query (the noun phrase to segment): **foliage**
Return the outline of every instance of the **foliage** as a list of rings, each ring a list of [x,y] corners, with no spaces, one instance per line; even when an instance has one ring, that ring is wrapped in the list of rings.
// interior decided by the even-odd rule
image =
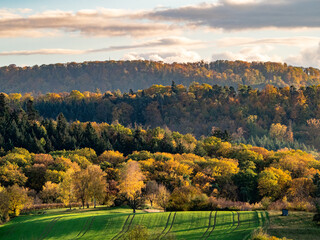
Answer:
[[[138,162],[134,161],[131,161],[127,162],[122,171],[120,182],[119,184],[120,194],[123,194],[128,201],[134,212],[141,202],[140,203],[141,197],[142,189],[145,185],[143,179],[144,181],[145,177],[141,171]]]
[[[100,91],[115,90],[125,91],[142,89],[158,83],[169,85],[173,79],[172,89],[175,94],[179,94],[181,90],[180,84],[189,85],[194,81],[200,82],[192,86],[191,90],[197,98],[208,93],[213,88],[209,85],[205,84],[205,89],[198,86],[202,83],[229,85],[235,87],[239,84],[245,84],[260,87],[270,84],[281,87],[319,84],[319,80],[320,70],[313,68],[305,68],[289,66],[285,64],[269,62],[263,62],[225,61],[221,60],[208,63],[203,62],[187,63],[175,63],[169,64],[161,62],[145,61],[135,60],[137,61],[118,61],[90,62],[78,63],[72,62],[65,64],[54,64],[29,67],[18,67],[14,65],[2,67],[0,69],[2,91],[9,92],[36,92],[51,93],[45,94],[47,98],[58,102],[60,97],[51,92],[73,91],[69,98],[72,101],[83,99],[86,94],[79,91],[96,91],[95,94],[98,95]],[[166,87],[160,86],[156,86],[145,93],[150,94],[158,94],[166,91]],[[12,101],[17,101],[22,97],[21,94],[10,94],[9,96]],[[242,93],[245,97],[249,89],[242,87]],[[272,100],[276,97],[272,95]]]

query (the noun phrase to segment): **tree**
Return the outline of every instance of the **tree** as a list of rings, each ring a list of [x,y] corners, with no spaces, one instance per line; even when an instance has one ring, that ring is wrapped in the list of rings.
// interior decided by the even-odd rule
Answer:
[[[125,161],[125,157],[122,155],[124,154],[117,151],[115,151],[110,150],[102,153],[98,158],[98,163],[108,162],[114,166],[116,166],[121,163]]]
[[[96,165],[91,165],[85,170],[87,170],[89,179],[89,185],[88,183],[89,191],[89,196],[93,199],[94,207],[96,207],[96,203],[98,200],[98,202],[103,200],[106,194],[106,190],[107,186],[106,179],[105,180],[106,173],[102,171],[100,167]]]
[[[193,186],[182,186],[184,187],[175,188],[172,194],[171,195],[169,205],[170,209],[174,210],[183,211],[198,210],[202,210],[207,208],[208,201],[208,197],[204,194],[197,188]]]
[[[7,191],[9,202],[9,208],[8,206],[9,211],[8,212],[14,216],[18,216],[20,213],[20,212],[24,207],[26,205],[30,202],[30,200],[27,194],[27,190],[25,188],[21,187],[20,187],[16,184],[12,186],[8,186]]]
[[[288,190],[290,196],[294,198],[302,199],[306,199],[312,195],[316,192],[316,187],[313,182],[312,179],[306,178],[296,178],[292,180],[290,187]]]
[[[16,184],[23,186],[27,180],[27,178],[19,167],[18,165],[7,162],[5,165],[1,166],[0,167],[0,184],[2,184],[4,186],[10,186]]]
[[[74,177],[74,183],[75,195],[77,199],[81,201],[83,209],[84,207],[86,202],[88,202],[90,196],[89,195],[89,185],[87,172],[86,170],[83,170],[75,172]],[[87,206],[88,208],[88,205]]]
[[[28,178],[26,184],[26,186],[35,190],[38,192],[41,191],[42,188],[46,181],[46,171],[47,169],[45,165],[41,163],[42,164],[35,163],[35,164],[31,166],[26,168],[26,177]]]
[[[0,186],[0,223],[5,222],[8,220],[9,220],[9,198],[6,189],[4,187]]]
[[[75,172],[74,177],[74,184],[75,194],[77,198],[77,199],[81,200],[82,205],[83,209],[86,202],[88,208],[89,206],[89,200],[93,199],[94,204],[95,208],[96,204],[97,199],[99,201],[103,199],[105,194],[107,185],[106,182],[105,178],[105,174],[98,165],[90,165],[86,169],[79,171]]]
[[[268,167],[270,168],[267,168],[259,174],[258,185],[259,191],[261,196],[271,197],[274,200],[280,199],[280,198],[284,197],[288,189],[292,179],[291,178],[290,174],[288,171],[284,171],[273,167]]]
[[[134,161],[128,161],[125,165],[122,171],[119,187],[120,189],[120,194],[123,194],[125,198],[126,198],[128,202],[130,207],[132,207],[133,211],[134,214],[135,212],[137,207],[141,202],[141,197],[142,189],[145,185],[143,181],[145,177],[141,171],[140,167],[138,162]]]
[[[43,187],[42,191],[40,193],[40,197],[44,202],[45,203],[55,203],[56,201],[59,197],[59,191],[58,184],[54,183],[53,183],[50,181],[47,181]]]
[[[165,210],[166,210],[166,208],[168,204],[170,197],[170,193],[166,188],[164,185],[160,184],[158,188],[158,191],[156,199],[157,204]]]
[[[59,185],[59,198],[67,207],[68,205],[71,210],[71,204],[75,199],[74,178],[73,180],[74,170],[72,169],[68,169],[64,176],[63,180]]]
[[[146,197],[150,202],[152,208],[153,204],[153,203],[156,199],[158,194],[159,188],[159,186],[157,182],[153,180],[154,181],[148,181],[146,184]]]

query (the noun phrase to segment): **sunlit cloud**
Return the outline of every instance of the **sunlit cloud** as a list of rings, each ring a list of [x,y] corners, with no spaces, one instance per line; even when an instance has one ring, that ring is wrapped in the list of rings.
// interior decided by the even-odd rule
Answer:
[[[172,24],[152,22],[144,20],[132,19],[132,15],[140,15],[139,11],[135,12],[123,10],[117,10],[99,9],[97,10],[81,10],[75,13],[68,11],[54,10],[56,11],[46,11],[39,13],[30,15],[25,17],[6,11],[0,19],[0,38],[11,37],[13,36],[10,34],[5,34],[9,31],[14,31],[16,32],[15,36],[25,36],[25,31],[29,30],[41,32],[51,30],[57,30],[68,33],[79,33],[85,36],[97,37],[98,36],[110,37],[119,36],[129,36],[136,37],[155,36],[177,32],[176,27]]]
[[[194,49],[204,47],[205,42],[197,40],[194,40],[182,37],[167,37],[169,38],[164,38],[152,40],[130,45],[126,45],[112,46],[104,48],[92,49],[83,50],[69,49],[49,49],[27,50],[0,52],[0,56],[15,56],[38,55],[74,55],[95,53],[116,51],[136,49],[142,48],[145,49],[158,47],[165,47],[166,49],[170,48],[183,47],[189,47]]]
[[[140,53],[132,52],[124,55],[122,59],[125,60],[145,60],[160,61],[168,63],[179,62],[179,63],[196,62],[201,60],[202,59],[200,55],[196,52],[187,50],[182,48],[181,48],[170,51],[163,51],[163,50],[144,53]]]
[[[284,60],[290,64],[297,66],[311,66],[315,67],[320,68],[320,41],[317,46],[309,47],[307,47],[301,50],[299,54],[295,55],[292,55]]]
[[[270,61],[275,62],[283,62],[283,60],[281,56],[275,55],[270,53],[274,48],[271,46],[257,46],[253,47],[246,47],[241,49],[241,50],[236,52],[228,51],[223,52],[215,53],[211,56],[213,61],[218,60],[240,60],[252,62],[253,61],[257,61],[266,62]]]

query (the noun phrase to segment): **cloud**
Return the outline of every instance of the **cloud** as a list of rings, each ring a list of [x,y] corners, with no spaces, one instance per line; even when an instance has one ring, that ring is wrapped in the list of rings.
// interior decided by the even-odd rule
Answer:
[[[61,54],[66,55],[83,54],[87,52],[82,50],[63,49],[40,49],[38,50],[26,50],[16,51],[4,52],[0,52],[0,56],[19,56],[36,55],[57,55]]]
[[[27,16],[18,15],[4,9],[2,15],[0,11],[0,37],[12,37],[12,34],[7,34],[8,31],[12,32],[15,31],[15,36],[26,36],[25,32],[29,30],[41,32],[50,30],[58,30],[64,32],[71,33],[78,32],[85,36],[130,36],[137,37],[154,36],[164,34],[172,33],[176,32],[176,28],[173,24],[153,22],[137,18],[137,16],[141,15],[140,11],[135,11],[111,9],[99,9],[95,10],[85,9],[77,12],[54,10],[56,11],[47,11]]]
[[[162,38],[143,42],[130,45],[126,45],[112,46],[106,48],[90,49],[85,50],[67,49],[49,49],[27,50],[0,52],[0,56],[15,56],[38,55],[74,55],[95,53],[102,52],[108,52],[115,51],[136,49],[143,48],[152,48],[159,47],[174,48],[179,47],[199,48],[204,46],[205,42],[197,40],[194,40],[182,37],[169,37],[167,38]]]
[[[308,45],[313,45],[317,44],[320,40],[320,38],[316,37],[301,37],[297,36],[299,37],[281,38],[265,38],[261,39],[249,38],[224,38],[217,40],[217,45],[220,47],[245,46],[258,45],[268,44],[269,45],[278,45],[295,46],[302,47]]]
[[[59,31],[65,33],[79,33],[83,36],[94,37],[106,37],[121,36],[142,37],[157,36],[180,33],[188,29],[193,30],[198,27],[207,27],[211,29],[237,30],[250,29],[256,29],[272,27],[281,28],[320,28],[320,15],[318,14],[320,7],[320,1],[316,0],[234,0],[221,0],[214,3],[205,3],[175,8],[157,8],[149,10],[107,9],[108,8],[88,9],[83,9],[76,12],[70,11],[52,10],[35,13],[29,9],[0,9],[0,38],[23,36],[21,37],[29,37],[27,31],[37,32],[36,36],[43,36],[43,32],[54,31]]]
[[[264,47],[258,46],[254,46],[256,47],[246,47],[237,52],[233,52],[229,51],[219,53],[215,53],[211,56],[213,61],[218,60],[237,60],[250,61],[248,62],[255,61],[259,61],[266,62],[270,61],[275,62],[283,62],[283,59],[279,56],[270,54],[270,51],[274,49],[273,48],[272,46],[262,46]]]
[[[290,64],[297,66],[302,66],[306,67],[311,66],[318,68],[320,68],[320,41],[317,46],[315,46],[302,49],[298,55],[292,55],[288,57],[285,61]]]
[[[171,51],[159,51],[144,53],[140,53],[132,52],[124,55],[122,59],[125,60],[145,60],[160,61],[168,63],[178,62],[182,63],[191,62],[197,62],[201,60],[201,56],[197,53],[193,51],[189,51],[185,49],[181,48]]]
[[[320,17],[319,13],[320,5],[320,0],[289,0],[249,1],[221,0],[217,3],[196,5],[177,8],[170,8],[151,12],[147,14],[147,17],[157,20],[175,21],[184,24],[184,23],[191,24],[195,26],[204,26],[216,29],[235,30],[266,28],[272,27],[281,28],[302,28],[306,27],[311,28],[320,28]]]

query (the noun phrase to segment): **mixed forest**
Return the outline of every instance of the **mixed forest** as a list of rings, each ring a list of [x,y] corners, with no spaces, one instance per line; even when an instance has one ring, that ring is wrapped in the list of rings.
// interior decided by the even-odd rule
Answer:
[[[212,135],[228,141],[243,143],[266,148],[270,150],[276,150],[284,148],[300,149],[310,152],[320,150],[320,85],[315,85],[297,88],[293,86],[289,87],[278,88],[268,84],[260,90],[246,85],[239,85],[237,90],[232,87],[196,83],[194,81],[188,88],[173,82],[169,86],[154,85],[146,89],[122,93],[118,90],[103,92],[82,92],[75,90],[68,92],[42,94],[38,95],[14,93],[3,96],[17,115],[22,108],[30,115],[28,119],[39,120],[46,127],[52,128],[52,119],[56,120],[62,113],[67,122],[80,122],[105,123],[109,124],[118,123],[126,127],[136,128],[141,127],[145,129],[159,127],[184,134],[191,134],[198,139]],[[70,139],[85,148],[90,143],[80,144],[77,132]],[[10,128],[15,128],[19,121],[18,117]],[[47,136],[37,136],[37,140],[49,138]],[[153,148],[149,143],[142,148]],[[46,151],[53,149],[47,147]],[[9,145],[4,149],[10,149]]]
[[[69,121],[60,113],[56,119],[42,118],[35,108],[31,97],[24,102],[20,99],[12,100],[14,95],[0,94],[0,144],[1,148],[0,169],[0,214],[2,221],[8,220],[9,216],[18,216],[20,212],[44,207],[75,206],[89,207],[102,203],[108,205],[130,205],[134,211],[145,204],[155,205],[167,210],[198,210],[231,209],[245,210],[254,209],[280,209],[284,208],[314,211],[319,207],[320,187],[320,163],[314,155],[303,151],[286,148],[274,151],[259,147],[234,142],[230,142],[228,132],[215,130],[206,136],[197,139],[191,133],[183,134],[162,127],[144,128],[138,125],[131,127],[124,126],[119,123]],[[171,95],[180,95],[178,89],[184,89],[184,86],[167,86],[159,89],[172,89],[177,92]],[[130,93],[120,98],[139,99],[139,95]],[[70,96],[81,92],[73,92],[64,96],[67,100]],[[114,97],[112,93],[107,93],[106,98]],[[191,93],[181,91],[187,96]],[[102,99],[104,95],[95,94]],[[208,85],[196,85],[200,88]],[[149,93],[140,93],[144,97]],[[86,98],[80,101],[86,103]]]
[[[224,86],[233,86],[235,89],[239,84],[244,85],[249,85],[255,88],[262,88],[268,84],[271,84],[278,87],[295,86],[296,87],[320,84],[320,70],[313,68],[306,68],[289,66],[281,63],[265,62],[224,61],[220,60],[215,62],[175,63],[169,64],[161,62],[145,61],[114,61],[94,62],[55,64],[27,67],[18,67],[14,64],[0,68],[0,91],[8,93],[21,92],[45,93],[50,92],[59,92],[76,90],[83,91],[94,91],[99,88],[102,92],[109,90],[118,90],[127,92],[131,89],[135,91],[141,89],[147,88],[155,84],[170,85],[172,81],[188,86],[193,82],[206,83],[212,85],[216,84]]]

